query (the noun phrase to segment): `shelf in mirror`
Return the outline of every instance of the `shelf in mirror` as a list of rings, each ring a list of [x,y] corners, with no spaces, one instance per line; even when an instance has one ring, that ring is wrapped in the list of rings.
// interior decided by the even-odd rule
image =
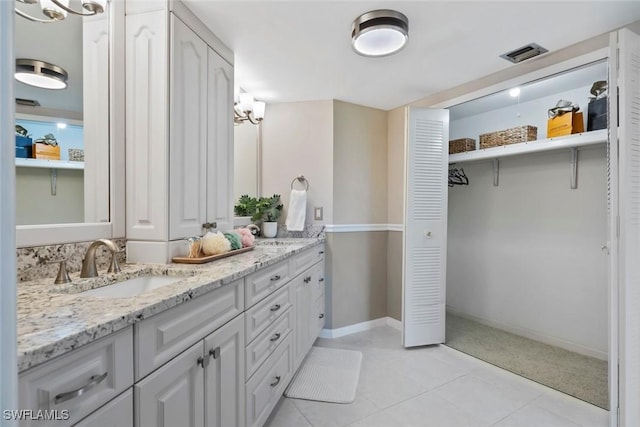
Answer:
[[[61,169],[84,170],[84,162],[76,161],[54,160],[43,159],[21,158],[15,158],[16,167],[44,168],[55,169]]]
[[[510,156],[528,154],[538,152],[560,150],[568,150],[574,148],[579,148],[606,143],[608,139],[608,129],[599,130],[564,136],[507,145],[454,154],[449,155],[449,164],[485,160],[497,159]]]

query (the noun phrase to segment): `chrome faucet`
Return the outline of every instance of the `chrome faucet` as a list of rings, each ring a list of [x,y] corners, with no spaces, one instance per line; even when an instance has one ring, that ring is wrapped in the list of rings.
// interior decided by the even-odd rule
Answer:
[[[108,239],[99,239],[91,243],[86,252],[82,265],[80,277],[83,278],[97,277],[98,275],[95,259],[95,255],[96,249],[103,244],[111,253],[112,257],[110,266],[108,270],[109,273],[116,273],[121,271],[116,255],[119,251],[119,249],[115,243]]]

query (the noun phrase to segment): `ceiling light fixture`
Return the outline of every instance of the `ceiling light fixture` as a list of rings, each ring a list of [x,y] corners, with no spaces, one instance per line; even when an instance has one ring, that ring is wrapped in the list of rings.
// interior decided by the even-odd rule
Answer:
[[[16,60],[16,67],[15,76],[16,80],[31,86],[48,89],[63,89],[67,87],[68,74],[65,70],[58,66],[39,60],[21,58]]]
[[[383,9],[366,12],[355,19],[352,25],[352,45],[355,52],[363,56],[378,57],[390,55],[402,49],[406,44],[408,40],[408,18],[402,13],[392,10]]]
[[[69,0],[39,0],[41,11],[48,19],[44,19],[36,18],[16,8],[15,13],[20,16],[33,22],[46,23],[57,22],[65,19],[68,13],[81,16],[92,16],[99,13],[103,13],[106,7],[108,0],[81,0],[81,6],[87,12],[75,10],[69,7]],[[30,4],[37,4],[38,0],[15,0],[21,3]]]
[[[265,108],[266,106],[265,102],[255,100],[251,94],[247,93],[240,93],[239,97],[239,101],[234,103],[234,124],[241,124],[247,121],[255,125],[259,124],[264,118]]]

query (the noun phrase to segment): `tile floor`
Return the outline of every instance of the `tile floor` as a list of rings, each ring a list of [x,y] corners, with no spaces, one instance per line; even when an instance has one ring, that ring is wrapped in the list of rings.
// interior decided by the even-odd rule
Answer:
[[[516,375],[444,346],[432,346],[406,350],[402,348],[400,332],[390,327],[382,327],[336,339],[318,339],[314,345],[320,346],[359,350],[364,354],[356,400],[350,404],[335,404],[295,399],[282,398],[265,425],[269,427],[334,427],[338,426],[369,427],[490,427],[607,427],[609,412]]]

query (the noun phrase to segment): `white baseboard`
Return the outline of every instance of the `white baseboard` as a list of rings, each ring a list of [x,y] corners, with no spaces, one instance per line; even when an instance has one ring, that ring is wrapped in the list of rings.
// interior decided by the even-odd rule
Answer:
[[[479,317],[462,312],[447,305],[446,310],[454,315],[474,321],[494,328],[499,329],[521,336],[581,354],[603,360],[608,360],[608,353],[556,337],[543,334],[526,328],[522,328],[508,325],[502,323],[484,319]]]
[[[373,329],[374,328],[384,326],[389,326],[399,330],[402,328],[402,323],[395,319],[388,317],[384,317],[382,318],[376,319],[334,329],[323,329],[319,336],[322,338],[329,338],[329,339],[342,337],[348,335]]]

